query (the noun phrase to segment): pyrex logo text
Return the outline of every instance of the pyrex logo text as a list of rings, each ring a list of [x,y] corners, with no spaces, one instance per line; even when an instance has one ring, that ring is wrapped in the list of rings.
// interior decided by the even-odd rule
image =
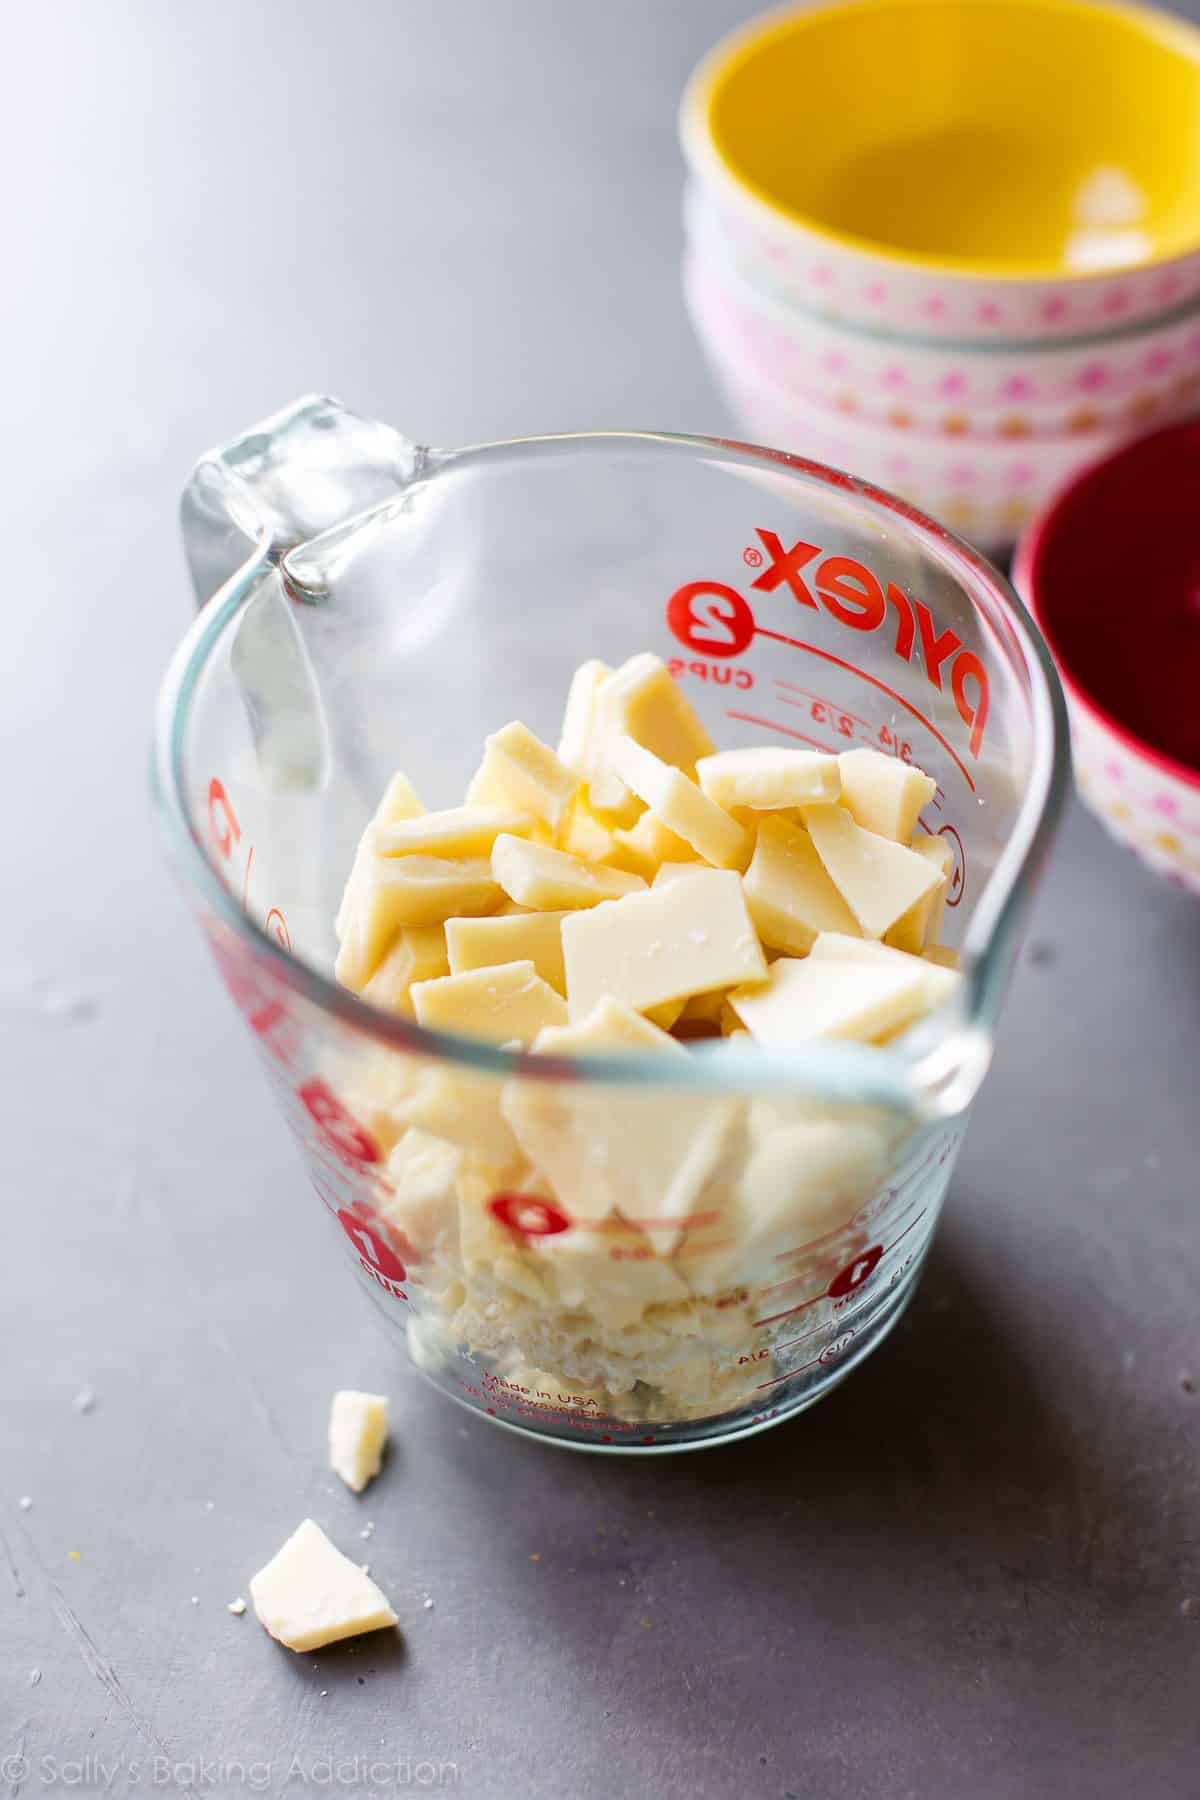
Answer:
[[[926,678],[935,690],[944,691],[946,677],[958,715],[970,730],[969,749],[978,758],[989,712],[989,679],[982,663],[952,628],[939,631],[930,610],[890,581],[885,586],[865,564],[844,555],[826,555],[820,546],[799,539],[787,549],[776,532],[758,527],[755,532],[769,562],[751,583],[752,590],[768,594],[786,590],[799,605],[817,611],[824,610],[840,624],[861,633],[882,630],[892,613],[895,619],[894,655],[909,664],[919,641]],[[667,605],[667,621],[675,636],[693,651],[719,658],[742,655],[759,629],[753,611],[741,592],[725,583],[697,580],[677,589]],[[758,552],[745,552],[746,561],[756,567]]]

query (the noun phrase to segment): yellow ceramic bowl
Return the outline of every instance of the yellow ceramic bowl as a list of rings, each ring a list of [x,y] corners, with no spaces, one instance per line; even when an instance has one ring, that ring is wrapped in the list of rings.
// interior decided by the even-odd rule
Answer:
[[[937,335],[971,326],[1013,336],[1094,329],[1172,307],[1200,287],[1200,30],[1150,10],[1061,0],[855,0],[850,4],[767,16],[718,46],[693,76],[682,110],[685,147],[697,177],[752,235],[777,273],[787,262],[846,317],[864,313],[891,328],[920,323]]]

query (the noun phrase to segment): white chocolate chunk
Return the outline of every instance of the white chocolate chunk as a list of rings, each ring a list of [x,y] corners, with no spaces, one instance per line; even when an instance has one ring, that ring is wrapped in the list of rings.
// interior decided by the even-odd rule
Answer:
[[[865,959],[883,963],[907,971],[911,977],[923,969],[927,1008],[943,1005],[958,988],[961,979],[955,970],[881,943],[877,940],[848,936],[832,932],[822,932],[815,941],[810,952],[811,957],[818,960],[861,961]]]
[[[841,753],[839,760],[841,771],[841,802],[861,827],[906,846],[910,843],[921,809],[936,792],[936,783],[919,769],[869,747],[861,747]]]
[[[677,1305],[690,1297],[688,1287],[672,1267],[656,1254],[663,1233],[655,1231],[652,1236],[632,1228],[598,1231],[576,1228],[535,1240],[531,1251],[539,1271],[562,1308],[595,1310],[609,1329],[620,1330],[638,1323],[647,1306]]]
[[[757,829],[754,854],[743,881],[746,904],[762,942],[772,948],[802,956],[822,929],[857,933],[857,920],[827,872],[807,832],[779,817],[763,817]]]
[[[654,888],[660,887],[675,879],[703,872],[705,865],[696,861],[689,862],[665,862],[660,865],[651,884]]]
[[[516,837],[500,835],[493,848],[491,865],[497,882],[510,899],[539,910],[570,910],[593,907],[605,900],[616,899],[644,888],[646,883],[636,874],[603,865],[594,865],[547,846],[534,844]]]
[[[699,790],[691,779],[628,737],[617,737],[608,748],[608,756],[623,781],[649,807],[663,825],[685,841],[704,860],[717,868],[744,868],[751,857],[752,839],[747,831]]]
[[[861,828],[842,806],[824,805],[804,809],[804,820],[820,859],[866,935],[878,938],[942,879],[932,862],[901,844]]]
[[[742,1103],[700,1095],[673,1094],[666,1107],[657,1091],[634,1087],[591,1087],[584,1083],[514,1080],[506,1084],[502,1109],[523,1152],[550,1182],[559,1203],[574,1223],[607,1220],[618,1209],[626,1221],[648,1232],[658,1253],[669,1254],[688,1215],[722,1157],[742,1110]],[[536,1053],[563,1054],[567,1049],[566,1032],[546,1032],[534,1043]],[[672,1053],[686,1057],[687,1052],[667,1037]],[[589,1020],[571,1031],[588,1031]]]
[[[425,810],[407,775],[398,770],[390,779],[381,800],[360,841],[338,912],[335,929],[340,941],[350,928],[351,917],[357,901],[357,887],[362,880],[374,846],[374,831],[379,826],[418,817]]]
[[[777,1048],[795,1047],[825,1036],[866,1042],[896,1032],[917,1018],[928,1007],[928,987],[918,961],[913,972],[881,959],[840,960],[810,956],[804,959],[781,958],[771,966],[765,987],[737,989],[729,997],[730,1006],[758,1042]]]
[[[376,1203],[381,1217],[397,1229],[421,1256],[428,1256],[435,1248],[448,1244],[457,1230],[458,1178],[463,1158],[463,1150],[417,1128],[406,1130],[390,1154],[386,1167],[387,1186],[381,1186]]]
[[[728,750],[700,759],[695,769],[702,792],[727,811],[739,806],[760,812],[838,800],[841,789],[841,776],[837,756],[777,746],[764,746]]]
[[[404,1115],[410,1125],[445,1144],[467,1152],[492,1170],[503,1174],[519,1160],[519,1150],[501,1110],[501,1082],[495,1077],[445,1066],[425,1068],[411,1098],[404,1103]]]
[[[516,811],[470,805],[424,814],[420,817],[375,827],[375,845],[378,853],[387,857],[418,853],[441,857],[489,856],[496,838],[502,832],[520,836],[528,836],[533,822],[528,815]]]
[[[766,962],[746,909],[740,879],[734,872],[705,870],[684,881],[673,882],[563,921],[562,936],[569,1012],[572,1021],[582,1020],[604,997],[613,997],[638,1012],[723,986],[766,980]]]
[[[536,1053],[569,1056],[608,1050],[618,1051],[637,1050],[682,1055],[687,1054],[675,1040],[636,1011],[607,995],[585,1016],[564,1026],[549,1028],[540,1034],[533,1047]]]
[[[937,966],[956,971],[960,968],[961,960],[960,952],[948,946],[934,945],[926,948],[923,953],[923,959]]]
[[[557,753],[560,761],[569,768],[582,780],[589,780],[597,734],[597,711],[599,691],[613,670],[599,659],[590,659],[576,669],[568,692]]]
[[[397,1617],[377,1584],[336,1548],[312,1519],[306,1519],[250,1584],[251,1600],[259,1620],[270,1634],[293,1651],[308,1651],[363,1633],[396,1625]]]
[[[412,1014],[410,990],[413,983],[438,977],[449,972],[445,934],[441,925],[403,929],[363,988],[363,998],[382,1008],[408,1016]]]
[[[926,858],[937,868],[940,878],[939,883],[904,913],[887,932],[885,941],[896,948],[918,954],[938,936],[943,922],[949,874],[954,859],[950,843],[943,837],[918,834],[913,840],[911,847],[915,853]]]
[[[647,810],[631,829],[617,829],[614,835],[616,856],[621,866],[632,870],[651,883],[663,862],[686,862],[695,856],[692,846],[665,825],[655,812]]]
[[[578,776],[518,720],[485,739],[485,756],[466,793],[468,806],[496,807],[534,815],[556,830],[578,786]]]
[[[632,657],[602,683],[598,693],[595,744],[589,781],[593,803],[600,808],[618,808],[628,799],[626,786],[607,753],[616,736],[627,736],[670,765],[690,771],[700,758],[713,752],[714,746],[691,706],[661,659],[646,652]]]
[[[492,912],[502,901],[503,893],[493,877],[489,860],[476,858],[446,859],[414,855],[398,858],[372,856],[360,919],[357,956],[368,978],[401,928],[439,925],[449,916]],[[339,980],[346,980],[340,955],[335,970]],[[350,938],[341,946],[344,953],[350,949]]]
[[[562,921],[569,915],[564,911],[519,913],[500,917],[450,919],[446,921],[445,934],[449,972],[457,975],[476,969],[513,962],[530,961],[540,977],[565,998],[566,991],[561,936]]]
[[[528,960],[483,967],[416,984],[410,992],[417,1021],[427,1029],[476,1035],[504,1043],[530,1043],[544,1027],[567,1023],[567,1007],[561,996],[537,974],[533,962]]]
[[[620,866],[632,866],[622,855],[612,825],[596,815],[582,791],[575,796],[558,830],[555,847],[588,862],[612,861]]]
[[[386,1397],[354,1390],[338,1390],[333,1396],[329,1427],[329,1453],[331,1467],[354,1492],[361,1492],[379,1471],[388,1431],[388,1402]]]

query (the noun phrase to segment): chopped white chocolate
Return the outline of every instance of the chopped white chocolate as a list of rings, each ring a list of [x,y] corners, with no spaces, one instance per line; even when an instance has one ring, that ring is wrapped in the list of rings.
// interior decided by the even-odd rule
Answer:
[[[703,872],[705,865],[696,861],[689,862],[665,862],[661,864],[651,884],[653,888],[661,887],[673,880]]]
[[[910,843],[922,808],[936,793],[936,783],[919,769],[869,747],[861,747],[841,753],[839,760],[841,771],[841,802],[861,827],[906,846]]]
[[[960,968],[961,960],[960,952],[949,946],[934,945],[926,947],[922,954],[923,958],[937,966],[956,971]]]
[[[441,925],[402,929],[395,941],[362,989],[363,997],[382,1008],[406,1015],[412,1014],[410,991],[412,984],[446,974],[450,971],[445,934]]]
[[[379,1471],[388,1431],[388,1402],[386,1397],[355,1390],[338,1390],[333,1396],[329,1426],[329,1453],[331,1467],[354,1492],[361,1493]]]
[[[810,954],[816,960],[860,961],[868,959],[907,971],[914,978],[923,970],[927,1007],[931,1008],[942,1005],[958,989],[960,978],[956,971],[872,939],[865,939],[832,932],[822,932],[813,944]]]
[[[590,659],[576,669],[568,692],[557,753],[561,762],[568,767],[582,780],[589,780],[597,731],[597,711],[599,691],[613,670],[599,659]]]
[[[389,781],[381,801],[361,837],[339,909],[335,927],[339,942],[346,936],[358,898],[358,891],[374,848],[374,831],[379,826],[417,817],[425,810],[407,775],[398,770]]]
[[[686,1054],[680,1045],[666,1033],[633,1009],[610,996],[606,996],[585,1016],[564,1026],[549,1028],[540,1035],[534,1046],[536,1053],[569,1056],[608,1050],[617,1051],[634,1050]]]
[[[748,914],[739,877],[733,872],[705,869],[686,881],[678,881],[563,920],[562,935],[569,1012],[572,1021],[584,1019],[600,1000],[610,996],[639,1011],[716,988],[766,979],[766,962]]]
[[[685,696],[661,659],[647,652],[633,656],[602,683],[597,696],[595,745],[589,782],[593,804],[602,808],[615,809],[627,801],[629,791],[607,752],[614,739],[626,735],[671,766],[690,771],[701,757],[713,753],[714,745]]]
[[[819,930],[836,930],[853,933],[858,931],[857,920],[827,872],[807,831],[781,818],[766,815],[757,828],[754,854],[742,882],[748,910],[763,943],[771,948],[800,955],[807,952]]]
[[[621,866],[631,869],[648,881],[652,881],[663,862],[686,862],[695,856],[692,846],[667,827],[655,812],[646,810],[631,829],[618,829],[615,833],[615,858]]]
[[[533,822],[529,815],[516,811],[476,805],[468,805],[424,814],[417,818],[376,826],[374,837],[377,853],[390,857],[417,853],[440,857],[489,856],[496,837],[502,832],[520,836],[529,835]]]
[[[406,1240],[424,1257],[448,1243],[450,1232],[457,1232],[457,1205],[458,1179],[464,1155],[462,1149],[415,1127],[406,1130],[392,1151],[387,1164],[387,1186],[381,1186],[377,1203],[381,1218],[403,1233]],[[508,1138],[504,1140],[505,1157],[512,1156]]]
[[[918,960],[912,972],[882,959],[842,960],[810,956],[803,959],[781,958],[771,966],[765,987],[737,989],[730,996],[731,1007],[758,1042],[777,1048],[795,1047],[825,1036],[866,1042],[896,1032],[917,1018],[928,1007],[928,985]]]
[[[433,1066],[423,1071],[411,1097],[404,1103],[403,1112],[408,1123],[422,1132],[469,1153],[490,1170],[505,1172],[519,1159],[519,1150],[501,1110],[501,1082],[495,1077],[447,1066]]]
[[[563,911],[517,913],[501,917],[450,919],[446,921],[445,936],[449,972],[456,975],[477,969],[511,962],[530,961],[539,976],[564,997],[566,992],[561,935],[562,922],[569,914]]]
[[[612,826],[596,815],[582,791],[577,793],[558,829],[556,847],[571,855],[592,862],[612,861],[622,866],[632,866],[622,855]]]
[[[377,1584],[333,1545],[313,1519],[306,1519],[250,1583],[251,1600],[259,1620],[272,1637],[294,1651],[309,1651],[363,1633],[396,1625],[397,1617]]]
[[[841,805],[823,805],[804,809],[803,817],[821,861],[867,936],[879,938],[916,902],[940,883],[941,875],[932,862],[900,844],[861,828]]]
[[[885,940],[892,947],[919,954],[931,940],[936,940],[942,926],[950,870],[953,862],[953,853],[949,842],[944,837],[919,834],[913,840],[911,847],[915,853],[926,858],[937,868],[940,878],[939,883],[904,913],[886,933]]]
[[[615,738],[608,748],[608,757],[622,779],[672,833],[685,840],[702,859],[717,868],[744,868],[749,861],[753,840],[748,832],[703,793],[686,775],[628,737]]]
[[[478,1035],[503,1043],[530,1043],[545,1027],[568,1022],[565,1001],[536,971],[532,961],[524,960],[483,967],[416,984],[410,993],[417,1022],[427,1029]]]
[[[727,811],[739,806],[757,811],[778,810],[837,800],[842,789],[838,757],[822,753],[775,746],[763,746],[722,751],[702,759],[696,765],[697,780],[704,794]]]
[[[604,865],[594,865],[547,846],[532,844],[523,839],[501,835],[493,847],[491,867],[500,886],[511,899],[539,910],[571,910],[586,908],[642,890],[647,884],[636,874]]]
[[[689,1212],[724,1154],[742,1110],[742,1102],[676,1094],[667,1108],[652,1088],[590,1087],[583,1083],[524,1080],[507,1083],[502,1107],[523,1152],[548,1179],[556,1196],[575,1223],[607,1220],[618,1207],[626,1221],[650,1232],[658,1254],[668,1255]],[[667,1054],[686,1055],[684,1048],[643,1020],[638,1027],[609,1000],[592,1016],[562,1030],[547,1030],[533,1045],[537,1054],[570,1055],[597,1049],[664,1050]]]
[[[485,756],[466,793],[467,805],[504,808],[535,815],[553,829],[557,828],[578,786],[578,776],[518,720],[485,739]]]

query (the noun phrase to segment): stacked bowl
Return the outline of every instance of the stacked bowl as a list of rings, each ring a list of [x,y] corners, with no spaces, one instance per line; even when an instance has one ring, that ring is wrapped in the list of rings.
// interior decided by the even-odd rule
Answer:
[[[705,353],[747,436],[847,468],[905,496],[990,550],[1007,546],[1053,491],[1127,439],[1200,406],[1200,31],[1150,10],[1059,0],[854,0],[848,4],[772,14],[722,42],[694,73],[682,105],[682,135],[687,162],[685,292]]]

